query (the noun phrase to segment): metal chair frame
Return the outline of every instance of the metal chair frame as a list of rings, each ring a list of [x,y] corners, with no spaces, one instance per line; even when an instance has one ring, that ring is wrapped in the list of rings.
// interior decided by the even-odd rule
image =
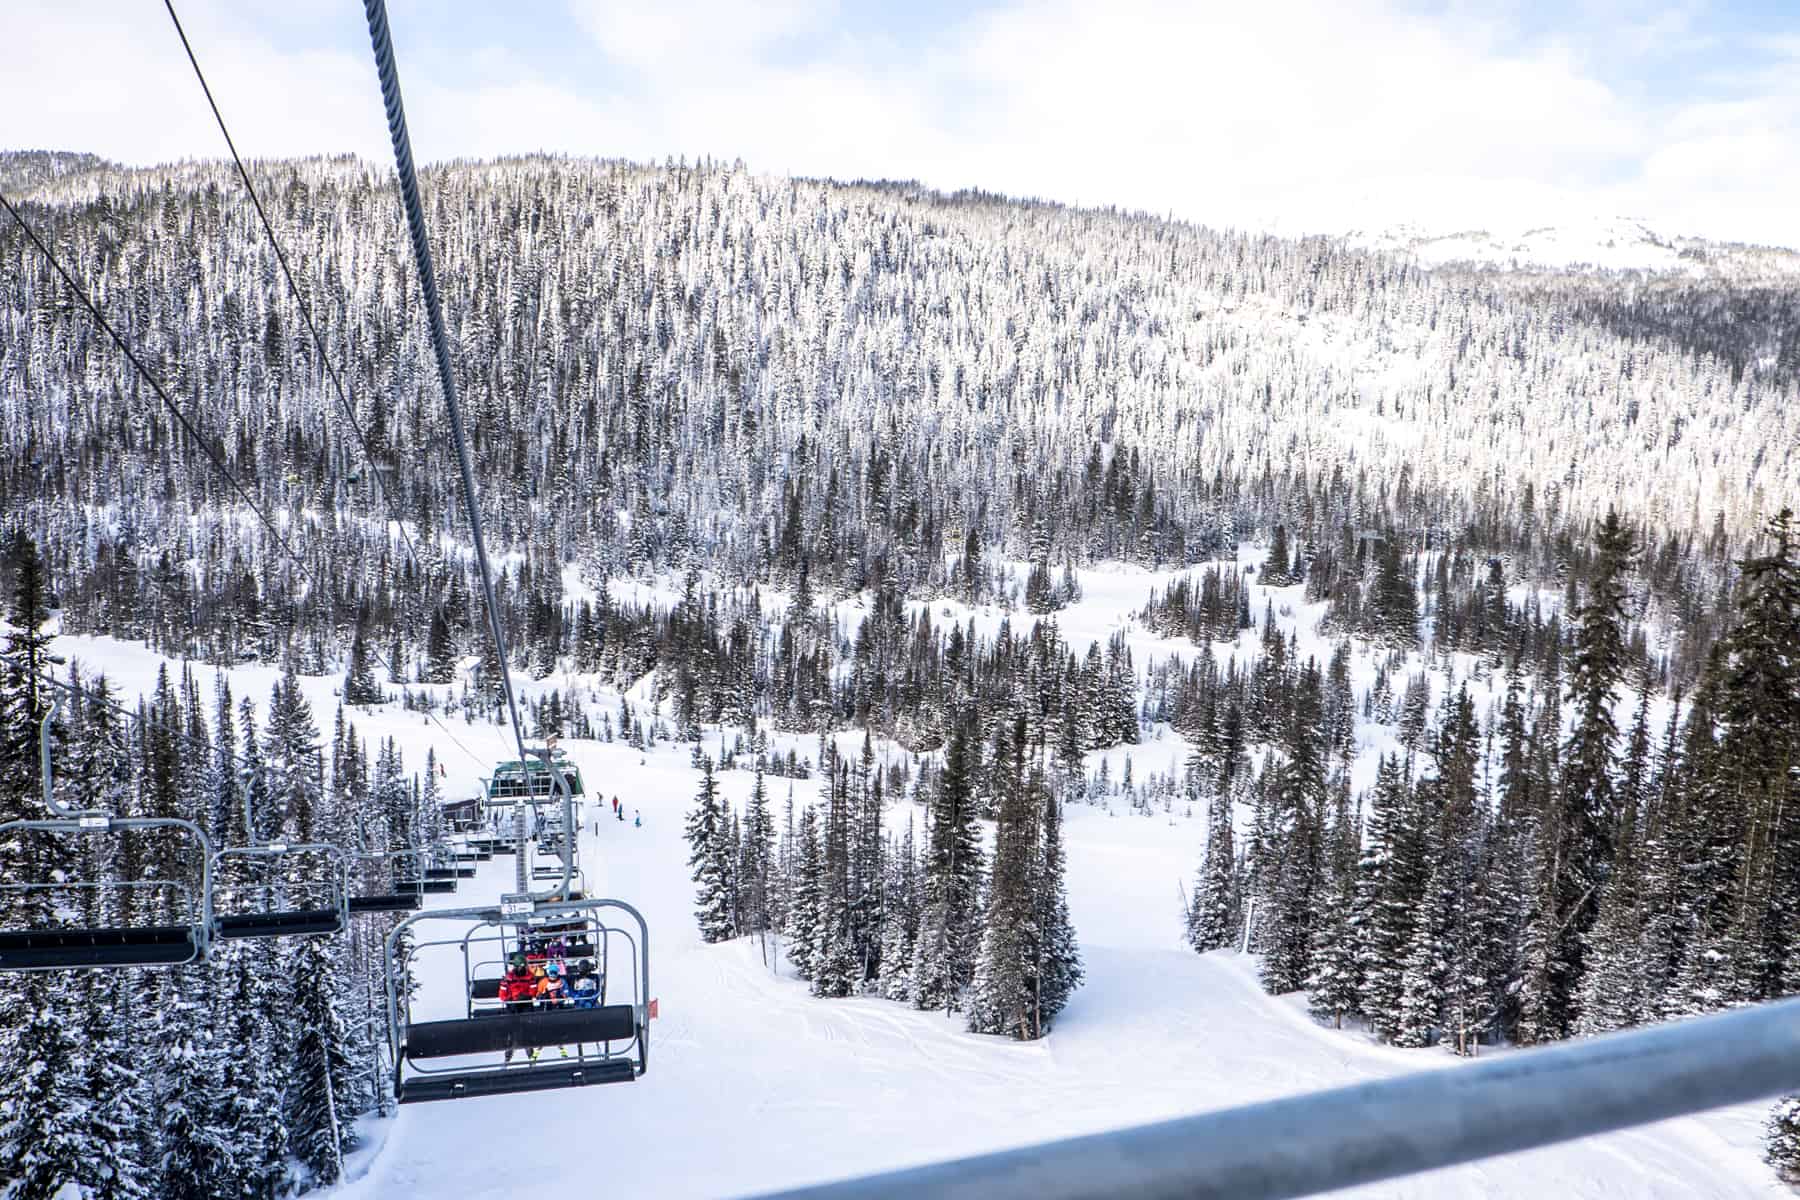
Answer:
[[[333,935],[345,929],[349,922],[348,885],[348,859],[341,847],[328,843],[294,843],[274,842],[259,845],[227,848],[215,851],[212,856],[212,876],[216,880],[221,865],[231,861],[265,859],[275,862],[300,854],[317,853],[335,861],[335,868],[315,883],[325,891],[330,903],[315,909],[273,909],[262,912],[218,914],[215,895],[214,909],[215,935],[221,938],[256,938],[290,936]],[[277,921],[304,913],[333,914],[328,926],[322,916],[311,922],[319,928],[304,927],[290,932],[257,929],[256,921]],[[253,889],[280,889],[286,884],[272,883],[246,885]]]
[[[418,910],[421,906],[425,892],[423,870],[424,852],[416,849],[356,853],[348,856],[347,869],[354,870],[356,864],[377,862],[390,864],[383,874],[392,890],[385,893],[354,894],[361,888],[351,889],[347,902],[351,915]],[[399,873],[400,864],[408,860],[412,862],[411,873],[403,881]],[[398,907],[403,898],[412,902],[405,907]],[[392,907],[383,906],[383,902],[390,902]]]

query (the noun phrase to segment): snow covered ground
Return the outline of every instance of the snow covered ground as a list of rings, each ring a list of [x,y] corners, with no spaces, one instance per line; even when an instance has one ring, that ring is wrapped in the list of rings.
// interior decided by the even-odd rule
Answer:
[[[1198,861],[1202,824],[1185,816],[1071,805],[1068,816],[1069,894],[1089,976],[1048,1039],[1030,1046],[965,1033],[955,1019],[875,999],[819,1000],[763,964],[754,943],[700,944],[693,918],[681,822],[696,785],[686,746],[665,743],[646,755],[620,743],[566,742],[593,789],[643,812],[644,827],[614,823],[584,834],[582,861],[592,893],[624,899],[643,910],[652,930],[652,992],[660,1001],[647,1076],[629,1085],[412,1106],[372,1133],[382,1144],[338,1195],[369,1200],[415,1195],[510,1200],[556,1169],[614,1195],[673,1197],[741,1195],[1182,1115],[1455,1062],[1437,1051],[1400,1051],[1315,1025],[1297,997],[1267,998],[1256,985],[1253,962],[1228,952],[1196,957],[1179,942],[1181,893]],[[1762,1106],[1749,1106],[1358,1191],[1358,1195],[1421,1197],[1776,1197],[1786,1195],[1757,1156]],[[502,728],[446,719],[466,755],[418,714],[392,704],[353,716],[366,742],[395,735],[415,771],[432,744],[447,768],[446,795],[470,795],[485,763],[512,755]],[[1167,577],[1143,575],[1104,582],[1083,577],[1087,602],[1060,618],[1072,642],[1105,635]],[[138,646],[68,636],[57,648],[110,675],[129,695],[150,688],[160,659]],[[511,887],[512,859],[497,857],[443,906],[486,903]],[[303,681],[322,733],[329,734],[336,678]],[[457,1005],[461,969],[441,961],[423,980],[447,1006]],[[233,689],[266,704],[273,668],[234,670]],[[1139,770],[1166,770],[1173,742],[1136,748]],[[752,778],[741,770],[720,776],[725,795],[741,804]],[[816,782],[794,784],[797,803],[814,799]],[[788,781],[770,780],[778,814]],[[617,694],[603,690],[594,703],[617,710]],[[1000,615],[976,613],[978,627]]]
[[[1442,1055],[1384,1049],[1319,1027],[1291,1002],[1262,995],[1248,961],[1228,952],[1198,957],[1179,946],[1177,885],[1191,874],[1198,824],[1071,807],[1069,892],[1090,975],[1049,1039],[1031,1046],[966,1034],[955,1021],[877,999],[816,1000],[797,982],[770,974],[752,943],[703,946],[692,918],[680,822],[695,780],[679,747],[642,756],[624,746],[574,745],[584,771],[644,813],[644,827],[609,823],[584,838],[582,861],[595,892],[637,904],[653,927],[652,982],[663,1015],[653,1026],[649,1073],[632,1085],[407,1107],[366,1177],[344,1189],[344,1196],[511,1197],[550,1161],[589,1161],[607,1193],[667,1197],[738,1195],[1153,1120],[1452,1062]],[[1753,1151],[1758,1108],[1655,1127],[1363,1191],[1386,1196],[1739,1197],[1781,1195]],[[510,859],[486,864],[472,891],[491,898],[510,885]],[[750,776],[725,774],[726,794],[741,802]]]

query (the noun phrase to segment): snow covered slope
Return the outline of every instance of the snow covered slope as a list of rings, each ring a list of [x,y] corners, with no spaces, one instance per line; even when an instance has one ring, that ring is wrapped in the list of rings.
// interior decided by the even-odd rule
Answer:
[[[799,983],[771,975],[750,943],[703,946],[692,918],[680,822],[694,781],[680,747],[642,757],[625,747],[577,744],[573,752],[586,771],[643,811],[645,826],[607,825],[583,845],[583,860],[596,891],[640,905],[653,927],[652,976],[663,1016],[653,1028],[650,1072],[635,1085],[408,1107],[368,1176],[343,1193],[375,1200],[401,1195],[510,1198],[552,1161],[592,1174],[605,1194],[670,1197],[742,1194],[1179,1115],[1431,1066],[1454,1067],[1445,1056],[1382,1049],[1318,1027],[1291,1003],[1262,996],[1247,961],[1229,953],[1198,957],[1178,945],[1177,885],[1189,875],[1199,824],[1070,809],[1070,893],[1090,975],[1049,1040],[1030,1046],[968,1035],[955,1021],[876,999],[816,1000]],[[1393,1196],[1738,1197],[1778,1195],[1750,1147],[1760,1109],[1680,1122],[1365,1191]],[[499,859],[477,881],[477,891],[496,896],[510,877]],[[740,771],[723,777],[728,795],[741,802],[750,778]]]
[[[681,824],[696,783],[685,745],[665,744],[645,755],[620,743],[567,742],[591,785],[643,812],[644,827],[612,823],[584,836],[582,860],[593,891],[638,905],[652,926],[652,991],[660,1000],[647,1077],[629,1085],[408,1107],[370,1139],[380,1147],[338,1195],[364,1200],[409,1196],[512,1200],[551,1170],[563,1170],[610,1195],[673,1197],[739,1195],[1182,1115],[1417,1069],[1458,1067],[1439,1051],[1401,1051],[1316,1025],[1297,997],[1269,998],[1257,986],[1253,961],[1228,952],[1197,957],[1180,943],[1180,894],[1198,859],[1203,824],[1177,813],[1148,815],[1077,804],[1068,809],[1069,894],[1089,976],[1048,1039],[1029,1046],[965,1033],[957,1020],[873,998],[812,999],[802,983],[770,972],[753,944],[702,945],[695,929]],[[1363,1190],[1360,1195],[1419,1197],[1766,1197],[1785,1195],[1757,1157],[1763,1106],[1746,1107]],[[500,727],[448,722],[465,755],[420,717],[391,704],[353,717],[365,738],[398,737],[413,769],[434,744],[448,769],[447,794],[468,795],[484,763],[511,755]],[[1086,600],[1060,617],[1072,641],[1105,636],[1159,579],[1126,571],[1083,578]],[[57,645],[133,693],[151,686],[160,659],[138,647],[72,636]],[[444,906],[480,903],[510,889],[511,859],[496,859]],[[429,1004],[458,1007],[460,976],[425,975]],[[234,690],[265,700],[273,669],[234,670]],[[302,681],[321,722],[330,721],[335,678]],[[1161,768],[1179,740],[1133,748],[1140,768]],[[720,776],[726,797],[741,804],[752,780],[742,770]],[[921,818],[901,804],[886,814],[890,827]],[[617,694],[600,688],[589,703],[616,708]],[[818,784],[799,782],[796,802],[812,801]],[[770,780],[778,813],[786,797],[785,780]],[[999,613],[958,611],[984,625]],[[1123,766],[1124,749],[1111,751],[1114,778]],[[559,676],[527,690],[569,684]]]

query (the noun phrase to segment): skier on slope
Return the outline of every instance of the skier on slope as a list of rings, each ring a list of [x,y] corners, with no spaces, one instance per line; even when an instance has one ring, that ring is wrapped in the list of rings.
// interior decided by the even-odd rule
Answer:
[[[638,827],[642,827],[641,810],[636,810],[634,818],[634,826]]]

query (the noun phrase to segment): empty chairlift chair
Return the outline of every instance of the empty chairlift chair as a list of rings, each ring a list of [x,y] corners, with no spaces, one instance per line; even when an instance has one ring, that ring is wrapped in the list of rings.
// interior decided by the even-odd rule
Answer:
[[[348,898],[348,910],[351,915],[418,911],[422,906],[424,892],[421,874],[421,851],[409,849],[353,855],[353,880],[357,885]]]
[[[29,864],[44,864],[53,856],[62,861],[100,861],[102,856],[80,854],[77,843],[167,831],[180,849],[157,857],[191,863],[190,872],[179,878],[133,879],[83,877],[78,869],[29,882],[0,884],[0,894],[10,895],[9,912],[32,918],[28,928],[0,930],[0,970],[34,970],[176,966],[205,960],[211,936],[209,847],[200,829],[181,819],[115,818],[95,813],[79,813],[67,819],[19,820],[0,824],[0,838],[12,832],[74,836],[49,840],[36,836],[20,841],[21,854]],[[51,920],[58,912],[76,915],[74,923]]]
[[[230,848],[213,853],[214,929],[218,939],[271,938],[335,934],[348,925],[348,863],[340,847],[322,843],[270,843],[264,845]]]
[[[39,725],[43,797],[54,818],[0,822],[0,837],[17,833],[19,869],[45,878],[0,884],[0,892],[12,900],[4,908],[27,927],[0,930],[0,971],[173,966],[205,960],[211,935],[211,848],[203,832],[191,822],[173,818],[118,818],[96,811],[71,811],[55,799],[51,769],[49,731],[63,704],[60,698]],[[155,859],[167,874],[156,878],[110,878],[96,865],[117,858],[97,852],[101,843],[120,838],[136,839],[145,834],[138,861],[155,851]],[[54,920],[61,913],[75,914],[75,921]],[[158,833],[168,835],[159,849],[155,844]]]
[[[564,870],[560,839],[554,840],[547,844],[541,838],[536,845],[532,861],[531,875],[534,880],[559,881],[563,878]],[[572,845],[570,851],[570,871],[579,871],[579,860]]]
[[[628,904],[612,900],[510,902],[501,908],[450,910],[418,914],[401,922],[387,939],[388,1004],[396,1099],[402,1104],[633,1081],[647,1069],[649,997],[648,930],[640,914]],[[570,943],[582,947],[588,969],[607,982],[605,992],[583,1005],[512,1007],[499,1001],[500,974],[508,957],[549,937],[563,942],[565,964]],[[415,958],[455,953],[463,965],[463,996],[400,995],[393,982],[408,975]],[[431,919],[456,922],[454,932],[435,940],[419,927]]]
[[[398,859],[395,865],[395,891],[416,890],[425,895],[454,893],[459,885],[456,867],[443,867],[438,865],[433,851],[421,850],[411,852],[410,857]]]

